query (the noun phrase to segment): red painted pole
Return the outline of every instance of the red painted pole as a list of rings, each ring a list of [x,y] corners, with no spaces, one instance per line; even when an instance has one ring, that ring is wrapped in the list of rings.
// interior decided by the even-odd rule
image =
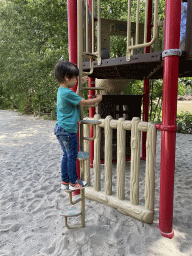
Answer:
[[[69,61],[77,65],[77,0],[67,0],[68,16],[68,37],[69,55]],[[80,177],[80,164],[78,159],[76,162],[76,169],[78,177],[79,179]],[[73,192],[73,195],[77,195],[81,193],[80,192],[78,189],[77,191]],[[75,87],[72,88],[73,91],[76,92],[78,83],[77,83]],[[79,140],[79,128],[77,134],[78,142]],[[79,145],[78,147],[78,152],[79,150]]]
[[[90,141],[90,167],[93,168],[93,164],[94,152],[94,141]],[[89,78],[89,87],[95,87],[95,78]],[[89,108],[89,117],[94,117],[95,113],[95,108]],[[92,99],[95,94],[95,91],[93,90],[89,90],[88,94],[89,92],[88,98],[91,99]],[[89,8],[89,9],[92,13],[92,0],[88,0]],[[90,137],[93,137],[93,128],[94,127],[90,126]],[[92,51],[94,52],[94,48]]]
[[[162,131],[161,138],[161,160],[160,183],[160,201],[159,224],[159,229],[161,230],[161,234],[166,237],[171,238],[174,236],[174,232],[172,228],[173,208],[174,177],[175,160],[176,126],[177,102],[178,75],[179,65],[179,56],[168,56],[164,58],[163,77],[163,95],[162,118],[162,125],[159,125],[159,127]],[[166,3],[165,28],[165,50],[172,49],[179,49],[180,31],[181,7],[181,0],[167,0]]]
[[[68,16],[68,37],[69,55],[69,61],[77,65],[77,0],[67,0]],[[73,91],[76,92],[78,83],[77,83],[75,87],[72,88]]]
[[[143,121],[144,121],[148,122],[149,104],[149,96],[150,86],[150,82],[148,79],[144,79],[143,99]],[[151,40],[151,32],[152,24],[151,26],[152,20],[152,0],[149,0],[148,11],[148,15],[147,32],[147,42],[150,42]],[[142,155],[141,159],[144,160],[146,160],[146,136],[147,136],[146,132],[143,132],[142,135]],[[151,49],[150,45],[149,47],[146,47],[145,52],[146,53],[150,53]]]

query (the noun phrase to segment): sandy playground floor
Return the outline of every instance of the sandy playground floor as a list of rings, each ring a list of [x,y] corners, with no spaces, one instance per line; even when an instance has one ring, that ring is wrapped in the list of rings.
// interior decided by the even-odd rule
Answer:
[[[82,229],[68,230],[64,224],[64,219],[60,214],[60,210],[70,206],[67,194],[60,193],[60,164],[62,153],[53,132],[55,121],[46,121],[29,116],[21,115],[17,112],[0,110],[0,226],[0,256],[81,256],[108,256],[148,255],[173,256],[192,255],[192,169],[191,165],[192,153],[192,135],[177,134],[174,203],[174,215],[173,222],[175,234],[174,238],[170,240],[161,236],[158,228],[159,208],[159,183],[160,161],[160,131],[157,136],[156,171],[155,219],[152,225],[142,223],[128,216],[123,215],[117,211],[101,204],[86,199],[86,227]],[[141,160],[141,188],[142,184],[145,163]],[[78,218],[73,218],[70,223],[77,222]],[[115,163],[113,167],[115,181]],[[141,204],[144,199],[141,195]],[[105,175],[102,170],[102,177]]]

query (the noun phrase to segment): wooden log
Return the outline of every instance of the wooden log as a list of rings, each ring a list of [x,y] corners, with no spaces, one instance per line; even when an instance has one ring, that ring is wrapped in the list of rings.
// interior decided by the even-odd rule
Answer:
[[[101,190],[100,177],[100,152],[101,136],[101,130],[100,125],[97,125],[96,128],[96,137],[94,141],[94,158],[93,162],[94,174],[94,188],[96,191],[100,191]],[[96,114],[93,119],[98,121],[100,119],[100,115]]]
[[[143,132],[147,132],[148,122],[140,122],[138,126],[139,131]]]
[[[132,122],[130,121],[124,121],[123,126],[124,129],[127,130],[131,130]]]
[[[131,135],[131,166],[130,185],[130,202],[135,205],[138,205],[139,203],[139,177],[140,159],[140,138],[141,136],[138,127],[140,120],[138,117],[134,117],[132,120]]]
[[[120,118],[117,123],[117,196],[119,199],[124,200],[125,198],[125,147],[126,139],[125,135],[126,133],[123,127],[124,118]]]
[[[115,119],[111,120],[110,125],[111,128],[113,129],[117,129],[117,120],[113,120]]]
[[[104,128],[105,124],[105,119],[99,119],[100,122],[101,120],[101,125],[100,123],[99,127]]]
[[[144,206],[136,205],[131,204],[129,201],[125,200],[120,200],[115,196],[109,195],[108,197],[104,192],[100,191],[99,192],[95,191],[92,187],[88,187],[86,188],[85,189],[85,197],[89,199],[90,200],[94,200],[98,202],[114,208],[118,210],[120,212],[126,215],[128,215],[143,222],[151,224],[153,221],[153,211],[146,210]]]
[[[155,186],[155,169],[156,149],[156,136],[157,134],[155,125],[151,123],[148,123],[147,133],[146,152],[146,166],[145,185],[145,207],[147,210],[154,211],[154,204]]]
[[[110,127],[110,123],[112,119],[112,116],[107,116],[105,119],[105,129],[104,127],[105,133],[105,157],[104,155],[105,163],[105,191],[106,195],[111,195],[112,193],[112,134],[113,130]]]

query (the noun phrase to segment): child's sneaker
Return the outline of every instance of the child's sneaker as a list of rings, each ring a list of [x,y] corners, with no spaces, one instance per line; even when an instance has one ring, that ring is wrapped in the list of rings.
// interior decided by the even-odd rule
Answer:
[[[69,188],[69,182],[66,182],[62,181],[61,184],[61,189],[66,190]]]
[[[87,186],[87,182],[85,181],[80,180],[82,179],[77,179],[75,183],[76,184],[69,183],[69,189],[72,190],[82,189],[86,187]]]

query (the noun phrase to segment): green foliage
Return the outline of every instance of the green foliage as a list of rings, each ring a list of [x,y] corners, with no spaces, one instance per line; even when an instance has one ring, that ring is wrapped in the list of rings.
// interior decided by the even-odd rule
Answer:
[[[0,18],[0,24],[2,28],[0,31],[0,36],[3,40],[0,43],[0,54],[1,60],[0,67],[1,71],[0,86],[0,94],[1,98],[0,105],[1,108],[14,107],[25,113],[39,110],[39,105],[42,111],[49,113],[56,110],[56,93],[58,86],[55,80],[53,71],[56,63],[61,57],[68,60],[67,9],[66,0],[61,1],[59,0],[54,1],[48,0],[40,1],[26,1],[16,0],[14,1],[4,1],[0,2],[1,15]],[[30,108],[28,102],[28,98],[30,98]]]
[[[149,115],[149,119],[154,122],[160,122],[161,118],[162,107],[162,103],[163,87],[163,82],[160,78],[159,80],[151,80],[150,83],[150,98]]]
[[[110,56],[111,58],[122,57],[126,55],[126,53],[127,39],[125,37],[115,36],[111,36],[110,39],[110,46],[111,44],[110,51]]]
[[[187,95],[192,95],[192,79],[188,77],[183,77],[185,78],[179,78],[179,80],[178,87],[182,90],[178,91],[178,94],[182,96],[186,94]]]
[[[19,107],[19,111],[24,114],[32,114],[33,112],[32,101],[32,97],[29,95],[24,94],[20,95]]]
[[[106,1],[101,1],[101,16],[104,18],[110,19],[127,20],[127,0],[120,0],[122,1],[116,0],[112,0],[114,1],[108,0],[104,0]]]
[[[182,95],[181,96],[185,95],[186,91],[186,89],[184,85],[179,83],[178,84],[178,95]]]
[[[131,81],[127,87],[123,92],[123,94],[127,95],[126,94],[138,95],[143,94],[143,81],[138,80],[134,80],[135,79],[131,80]]]
[[[88,107],[84,107],[83,109],[83,113],[84,117],[89,117],[89,108]],[[88,99],[88,90],[84,90],[83,93],[82,97],[85,99]],[[84,85],[84,86],[88,87],[88,83]]]
[[[181,114],[177,115],[177,132],[182,133],[188,134],[192,134],[192,114],[188,112],[182,112]]]
[[[150,108],[149,119],[154,122],[161,122],[162,109],[162,105],[163,87],[163,80],[161,79],[159,80],[154,80],[150,81]],[[186,94],[186,88],[185,83],[181,83],[181,82],[179,78],[178,89],[178,95],[180,95],[182,96]]]

